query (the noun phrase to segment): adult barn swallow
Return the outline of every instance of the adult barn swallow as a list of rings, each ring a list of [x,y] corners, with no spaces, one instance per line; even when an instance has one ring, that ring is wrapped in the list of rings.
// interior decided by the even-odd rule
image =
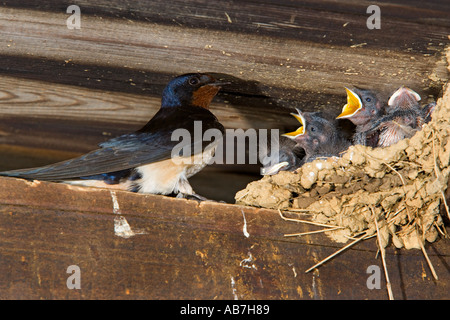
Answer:
[[[367,131],[371,129],[373,125],[373,122],[380,118],[384,113],[383,105],[377,95],[373,91],[359,88],[355,88],[352,90],[345,88],[347,95],[347,104],[344,105],[342,112],[336,119],[349,119],[352,123],[356,125],[355,133],[353,137],[353,144],[360,144],[375,147],[377,143],[367,138]]]
[[[218,129],[223,136],[224,127],[208,109],[211,101],[218,92],[222,84],[207,74],[185,74],[172,79],[162,93],[161,107],[151,120],[141,129],[133,133],[120,136],[99,144],[100,148],[79,157],[54,164],[36,168],[1,172],[0,175],[28,179],[61,182],[87,186],[116,188],[136,192],[168,195],[175,194],[179,197],[193,197],[201,200],[205,199],[195,194],[187,179],[204,168],[212,157],[219,141],[208,142],[200,141],[194,133],[194,122],[201,121],[203,132],[209,129]],[[172,133],[179,128],[187,129],[191,136],[190,146],[192,150],[201,150],[199,154],[182,155],[184,161],[173,161],[171,156],[174,146],[179,145],[179,141],[172,141]]]
[[[291,139],[280,135],[279,140],[279,146],[277,154],[267,152],[262,161],[263,167],[261,170],[261,175],[273,175],[281,171],[293,171],[300,167],[303,163],[304,154],[303,149],[297,146],[297,143]]]
[[[419,94],[408,88],[402,86],[392,94],[388,102],[389,108],[386,115],[385,115],[375,122],[367,134],[367,136],[373,137],[372,140],[377,141],[377,147],[387,147],[403,139],[412,137],[421,127],[426,122],[425,118],[429,112],[433,111],[426,108],[428,107],[422,108],[419,103],[421,99]]]
[[[335,123],[321,116],[320,112],[302,112],[297,109],[298,114],[291,113],[302,125],[295,131],[282,135],[295,141],[298,146],[302,147],[305,151],[305,157],[303,160],[304,163],[312,161],[318,158],[337,156],[344,151],[350,146],[350,143],[338,129]]]

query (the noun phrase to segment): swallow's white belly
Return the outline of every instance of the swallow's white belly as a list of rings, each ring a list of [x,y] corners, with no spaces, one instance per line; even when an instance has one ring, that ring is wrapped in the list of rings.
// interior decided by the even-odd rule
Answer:
[[[211,143],[202,154],[198,154],[188,158],[177,158],[165,160],[150,164],[138,167],[136,170],[141,175],[141,179],[134,181],[134,185],[139,185],[140,187],[139,193],[168,194],[174,193],[193,194],[194,192],[187,179],[202,170],[209,162],[213,156],[218,143]]]
[[[190,195],[195,194],[187,179],[200,171],[206,166],[213,156],[218,143],[214,142],[209,145],[202,154],[195,155],[188,158],[179,158],[169,159],[137,167],[135,171],[142,177],[133,181],[128,180],[122,181],[117,184],[107,184],[101,180],[84,180],[64,181],[67,183],[75,185],[114,189],[129,190],[136,190],[140,193],[163,194],[165,195],[174,193],[176,194],[181,193]]]

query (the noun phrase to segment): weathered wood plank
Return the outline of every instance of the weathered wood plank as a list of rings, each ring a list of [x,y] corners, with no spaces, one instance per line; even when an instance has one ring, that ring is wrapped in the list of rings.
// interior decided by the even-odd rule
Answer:
[[[386,93],[401,84],[409,85],[423,95],[438,94],[435,87],[429,88],[429,75],[434,72],[437,57],[410,52],[392,52],[388,50],[376,50],[368,47],[354,48],[311,43],[300,39],[284,39],[255,34],[243,34],[232,32],[109,19],[89,15],[81,30],[68,30],[64,24],[66,14],[1,8],[0,26],[4,35],[2,39],[0,74],[8,75],[0,79],[2,86],[1,107],[3,143],[55,148],[71,145],[75,150],[86,151],[91,149],[103,138],[98,132],[114,135],[130,131],[139,123],[143,124],[158,109],[161,90],[175,73],[198,71],[218,71],[233,79],[233,84],[216,98],[213,111],[228,128],[278,128],[282,131],[296,125],[287,113],[295,107],[305,110],[323,109],[337,114],[345,100],[343,86],[351,84],[373,87]],[[37,129],[32,136],[41,140],[30,141],[30,128]],[[80,142],[67,142],[71,134]],[[62,127],[67,133],[57,132]],[[57,118],[65,121],[59,124]]]
[[[368,265],[382,265],[375,257],[376,246],[374,241],[367,241],[344,253],[312,273],[304,274],[305,270],[343,245],[331,242],[323,235],[311,235],[300,239],[284,238],[285,233],[311,230],[310,226],[283,221],[275,211],[205,202],[201,203],[152,195],[140,195],[117,191],[117,205],[108,190],[70,187],[60,184],[28,182],[1,177],[0,182],[0,298],[89,299],[334,299],[387,299],[384,281],[380,290],[369,290],[366,285]],[[428,253],[439,276],[439,281],[434,281],[423,257],[418,250],[388,250],[387,261],[395,298],[400,299],[447,299],[450,282],[448,240],[442,240],[427,247]],[[127,239],[117,236],[114,230],[114,220],[120,216],[125,217],[133,230],[146,232]],[[69,265],[78,265],[81,269],[81,290],[68,290],[66,286],[67,275],[66,270]]]
[[[235,32],[268,35],[274,37],[300,39],[306,42],[348,46],[364,42],[371,46],[386,49],[427,53],[434,52],[441,41],[445,40],[448,33],[447,28],[450,24],[448,13],[450,9],[449,4],[441,1],[386,1],[364,2],[351,0],[341,1],[292,1],[286,0],[240,1],[239,3],[229,0],[214,2],[203,0],[185,1],[179,0],[168,2],[162,0],[145,2],[133,0],[126,1],[116,0],[101,0],[94,3],[86,0],[81,0],[76,3],[81,7],[83,14],[135,21],[140,21],[193,28],[206,28],[214,30],[224,30]],[[43,2],[35,0],[14,1],[8,0],[2,2],[9,7],[56,12],[65,12],[68,3],[57,0]],[[372,4],[380,6],[382,14],[383,28],[381,32],[366,29],[367,7]]]
[[[409,85],[423,95],[438,94],[436,87],[429,88],[431,81],[428,77],[435,71],[435,63],[439,58],[418,49],[404,51],[398,42],[396,51],[368,46],[353,48],[346,45],[332,45],[320,42],[312,43],[308,37],[281,37],[277,32],[270,35],[246,28],[251,21],[239,20],[244,33],[228,28],[195,28],[190,24],[180,26],[163,23],[171,20],[163,2],[128,2],[125,11],[121,2],[104,3],[99,2],[94,6],[82,3],[88,10],[81,30],[68,30],[65,26],[66,13],[57,9],[64,4],[55,2],[50,5],[27,1],[9,5],[36,9],[26,10],[1,8],[0,26],[2,30],[0,74],[9,75],[0,79],[2,87],[1,107],[3,142],[8,143],[60,149],[65,145],[80,151],[90,150],[103,138],[98,132],[114,135],[130,131],[145,122],[157,110],[162,89],[173,74],[195,71],[216,71],[233,79],[233,85],[227,88],[216,98],[213,110],[227,128],[277,128],[284,130],[296,125],[287,113],[296,107],[307,110],[322,109],[337,113],[345,101],[343,86],[351,84],[372,87],[387,93],[402,84]],[[291,12],[292,6],[308,15],[322,15],[326,4],[283,4],[270,3],[271,8],[282,22],[280,12]],[[220,7],[208,6],[213,11],[204,16],[197,10],[204,5],[203,1],[189,3],[196,10],[183,12],[186,4],[178,2],[172,7],[177,17],[182,16],[199,19],[207,20],[229,6]],[[358,5],[346,3],[337,10],[353,17]],[[245,10],[255,10],[252,18],[263,14],[257,4],[244,4]],[[320,33],[321,23],[304,21],[313,27],[308,34]],[[117,20],[110,17],[126,17],[127,12],[142,14],[130,20]],[[160,19],[155,19],[155,7],[161,7]],[[39,140],[29,140],[31,128],[35,129],[33,136]],[[425,11],[425,17],[437,10],[434,6],[432,11]],[[36,11],[49,8],[56,13]],[[441,50],[443,42],[432,50]],[[322,28],[335,30],[325,23]],[[67,132],[58,132],[61,127]],[[57,119],[65,121],[59,125]]]
[[[99,122],[104,124],[113,123],[127,129],[144,125],[157,111],[160,107],[161,101],[160,96],[162,89],[158,96],[147,96],[102,90],[96,90],[73,86],[33,80],[26,80],[14,77],[0,76],[0,117],[21,118],[74,121],[89,121],[94,123]],[[211,109],[221,122],[228,128],[279,128],[290,122],[295,126],[295,121],[290,121],[289,108],[282,113],[276,116],[259,112],[257,106],[239,106],[223,100],[226,96],[222,96],[212,103]],[[261,106],[269,109],[269,100],[265,103],[261,100]],[[9,124],[5,121],[5,125]]]
[[[119,20],[91,16],[85,17],[82,30],[68,30],[64,25],[67,14],[2,8],[2,17],[0,23],[4,36],[0,51],[1,55],[37,57],[63,62],[101,67],[129,69],[130,77],[126,79],[125,91],[134,81],[132,73],[141,72],[172,75],[186,72],[199,71],[221,72],[249,81],[256,81],[263,84],[262,93],[271,97],[295,101],[303,108],[314,101],[323,106],[336,101],[321,98],[321,94],[342,96],[342,86],[352,84],[369,87],[389,92],[402,84],[411,86],[421,93],[429,94],[429,76],[439,58],[429,54],[364,46],[358,47],[312,43],[301,38],[289,39],[217,30]],[[71,83],[94,87],[111,76],[103,72],[89,74],[90,68],[82,77],[78,72],[71,76],[67,67],[65,73],[58,74],[57,79],[64,78]],[[26,67],[13,64],[0,69],[1,73],[29,76],[28,72],[17,72]],[[447,40],[442,38],[435,50],[440,53]],[[313,94],[316,99],[305,99],[305,93]],[[166,79],[155,82],[160,86]]]

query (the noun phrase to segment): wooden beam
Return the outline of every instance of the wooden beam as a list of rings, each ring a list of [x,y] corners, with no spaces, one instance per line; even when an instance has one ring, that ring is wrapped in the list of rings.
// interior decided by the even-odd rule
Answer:
[[[209,202],[201,203],[152,195],[141,195],[118,191],[114,193],[103,189],[70,187],[62,184],[32,182],[0,177],[0,294],[0,298],[43,299],[236,299],[386,299],[387,295],[384,282],[381,278],[381,289],[369,290],[366,284],[369,276],[367,270],[370,265],[381,266],[381,261],[375,258],[377,247],[374,239],[361,243],[330,261],[313,272],[306,274],[305,270],[343,246],[330,240],[323,234],[310,235],[298,238],[285,238],[284,234],[314,230],[314,226],[285,221],[274,211]],[[386,258],[395,299],[444,299],[448,296],[450,281],[447,262],[450,255],[447,239],[427,246],[428,253],[439,276],[439,281],[434,281],[419,250],[398,250],[388,249]],[[69,290],[65,284],[69,275],[66,271],[72,264],[81,268],[81,290]],[[124,239],[116,225],[124,219],[136,235]]]
[[[120,0],[98,0],[93,3],[87,0],[76,1],[81,8],[84,15],[106,18],[120,19],[126,21],[152,23],[190,28],[205,28],[211,30],[224,30],[234,33],[256,34],[279,38],[292,39],[321,44],[350,46],[356,44],[365,43],[372,47],[406,52],[435,53],[438,49],[439,43],[446,40],[447,35],[449,3],[435,0],[425,2],[416,0],[412,1],[400,0],[386,2],[376,1],[366,2],[347,0],[337,2],[329,0],[321,1],[302,1],[276,0],[242,1],[238,3],[228,0],[217,2],[202,0],[189,1],[177,0],[168,3],[162,0],[142,2],[137,0],[130,0],[125,3]],[[58,13],[64,13],[68,7],[67,3],[56,0],[42,2],[37,0],[23,0],[19,2],[12,0],[6,0],[2,2],[7,7],[28,9]],[[366,21],[369,16],[366,12],[368,5],[379,5],[382,16],[382,30],[373,32],[366,27]]]
[[[377,89],[387,95],[399,85],[408,85],[421,93],[425,102],[429,94],[436,96],[440,90],[432,83],[441,83],[446,77],[445,64],[440,63],[439,54],[445,41],[425,50],[415,47],[404,51],[404,44],[397,43],[395,51],[387,46],[394,43],[387,38],[379,39],[364,46],[314,41],[304,34],[290,33],[286,36],[280,36],[290,27],[281,25],[268,33],[252,29],[252,20],[265,13],[246,3],[242,10],[257,10],[246,19],[236,19],[239,29],[222,28],[221,22],[210,28],[194,27],[194,20],[211,21],[207,19],[222,14],[222,10],[212,8],[206,16],[199,14],[204,2],[190,2],[195,11],[184,11],[186,4],[177,2],[173,8],[177,18],[188,19],[185,25],[170,23],[168,8],[161,2],[149,2],[145,8],[140,2],[129,2],[130,7],[123,9],[119,1],[109,4],[99,2],[94,6],[81,2],[85,12],[82,30],[70,30],[65,27],[66,12],[59,10],[61,4],[50,5],[27,1],[18,4],[7,2],[10,6],[28,8],[24,9],[1,7],[0,27],[4,36],[0,49],[1,117],[1,143],[66,150],[61,146],[70,146],[79,152],[90,150],[103,139],[136,129],[147,121],[158,109],[162,89],[173,75],[186,72],[201,71],[217,72],[220,77],[231,79],[233,84],[223,90],[215,100],[212,110],[227,128],[277,128],[282,132],[298,125],[288,114],[297,107],[305,111],[320,110],[337,114],[345,101],[344,86],[353,84]],[[293,10],[312,16],[328,17],[322,4],[318,7],[311,3],[294,8],[284,3],[270,3],[272,19],[278,14],[281,22],[284,15]],[[437,19],[433,25],[425,28],[422,21],[409,18],[407,25],[419,26],[434,38],[434,45],[442,37],[441,20]],[[355,4],[338,5],[342,21],[355,18]],[[308,29],[309,19],[295,19],[299,27]],[[307,35],[316,36],[321,29],[317,22]],[[158,20],[155,15],[156,6],[160,7],[162,18]],[[438,10],[435,5],[431,11],[424,10],[426,17]],[[404,11],[387,10],[386,15],[399,14]],[[334,31],[335,26],[324,24],[324,30]],[[418,12],[411,8],[405,11],[413,15]],[[126,15],[142,12],[133,19]],[[361,28],[363,34],[368,36],[367,29]],[[401,22],[396,30],[406,27]]]
[[[195,71],[204,71],[224,73],[248,81],[255,81],[262,84],[261,93],[270,97],[297,102],[292,106],[318,105],[324,107],[341,108],[344,85],[358,85],[373,88],[390,93],[402,84],[410,86],[422,93],[429,94],[430,75],[439,57],[433,54],[442,52],[447,39],[443,30],[434,40],[434,53],[423,53],[417,50],[402,50],[404,44],[395,44],[397,49],[369,44],[372,38],[364,26],[359,26],[361,32],[367,36],[366,45],[359,46],[313,42],[300,35],[294,38],[284,38],[255,33],[243,33],[221,30],[168,25],[149,22],[107,18],[90,14],[84,17],[82,30],[70,30],[64,25],[68,14],[2,8],[0,26],[3,30],[5,46],[0,47],[0,55],[34,58],[55,61],[67,66],[81,64],[85,70],[83,74],[77,72],[72,75],[70,67],[53,74],[53,79],[47,76],[45,80],[56,80],[93,87],[101,86],[101,82],[116,77],[107,73],[108,68],[118,68],[130,70],[122,85],[124,91],[135,84],[142,87],[144,83],[136,83],[133,77],[138,72],[171,75]],[[0,68],[0,72],[29,77],[36,76],[36,70],[30,72],[26,66],[13,63]],[[377,33],[381,37],[395,27],[397,33],[402,23],[392,20],[393,26]],[[388,39],[374,39],[373,44],[381,41],[384,45],[396,43]],[[160,87],[167,79],[156,81],[152,80],[150,86],[157,85],[159,91]],[[329,100],[327,95],[339,96],[340,100]],[[313,28],[312,34],[318,35],[318,30]],[[404,30],[405,35],[415,34]],[[329,25],[324,30],[334,30]],[[94,72],[88,66],[96,66]],[[325,93],[326,100],[320,97]],[[20,73],[23,68],[28,71]]]

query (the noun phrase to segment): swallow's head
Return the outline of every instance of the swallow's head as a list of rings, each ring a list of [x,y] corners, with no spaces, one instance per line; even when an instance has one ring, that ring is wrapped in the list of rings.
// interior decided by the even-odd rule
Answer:
[[[393,93],[388,102],[389,107],[393,108],[394,110],[397,109],[410,109],[418,106],[418,103],[421,99],[420,95],[411,89],[410,89],[406,87],[402,86]]]
[[[364,89],[356,88],[353,90],[346,88],[347,96],[347,104],[345,104],[340,115],[336,119],[344,119],[346,118],[353,122],[356,125],[361,125],[365,124],[379,116],[382,112],[382,108],[381,104],[376,96],[372,91]]]
[[[302,112],[297,109],[297,114],[291,113],[301,124],[301,125],[296,131],[284,134],[282,135],[294,140],[297,144],[305,150],[307,154],[313,152],[322,147],[321,145],[332,143],[335,133],[335,128],[333,123],[323,117],[317,112]]]
[[[220,86],[227,83],[217,81],[215,78],[208,74],[196,73],[191,73],[189,74],[181,75],[171,80],[164,90],[162,96],[162,107],[193,106],[208,108],[212,100],[220,89]]]

